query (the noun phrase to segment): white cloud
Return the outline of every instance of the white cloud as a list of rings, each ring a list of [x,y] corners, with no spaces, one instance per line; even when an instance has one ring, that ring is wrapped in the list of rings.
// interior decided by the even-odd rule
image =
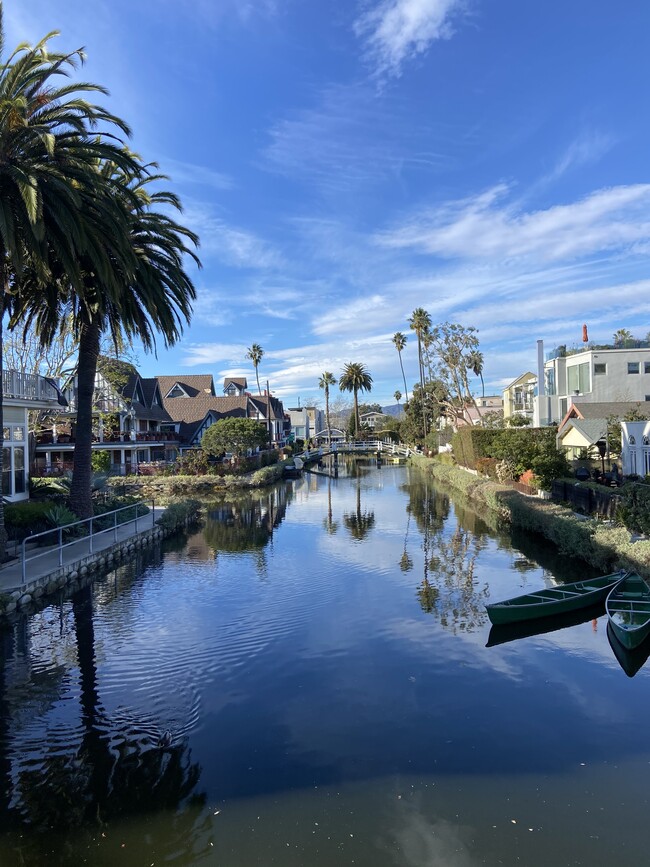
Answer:
[[[161,172],[170,176],[171,181],[198,185],[204,188],[208,187],[218,190],[228,190],[233,188],[234,184],[231,178],[227,175],[207,167],[176,160],[161,156],[158,160]]]
[[[214,256],[222,263],[236,268],[273,269],[281,267],[283,263],[283,257],[273,246],[250,231],[230,225],[223,219],[215,214],[211,207],[200,202],[190,201],[184,211],[184,222],[199,235],[201,244],[200,257]]]
[[[433,42],[450,38],[453,33],[452,19],[462,8],[461,0],[383,0],[378,5],[362,14],[355,23],[355,33],[365,40],[366,57],[372,63],[380,77],[400,75],[404,62],[426,52]]]
[[[586,165],[594,164],[616,144],[616,140],[613,136],[596,131],[585,131],[580,134],[569,146],[559,158],[550,173],[543,178],[541,183],[554,181],[561,177],[569,170]]]
[[[597,191],[577,202],[525,213],[516,204],[504,201],[511,189],[502,183],[475,197],[445,203],[434,209],[418,214],[405,225],[377,236],[377,244],[394,248],[407,248],[444,258],[493,259],[529,258],[539,262],[573,259],[608,250],[619,250],[650,239],[650,221],[647,217],[650,203],[650,184],[620,186]]]

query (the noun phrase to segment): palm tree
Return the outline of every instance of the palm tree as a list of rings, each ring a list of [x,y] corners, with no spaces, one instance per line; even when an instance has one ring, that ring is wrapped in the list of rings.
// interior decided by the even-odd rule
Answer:
[[[407,342],[407,336],[401,332],[396,332],[393,336],[392,341],[397,349],[402,375],[403,377],[406,400],[408,403],[408,391],[406,382],[401,354],[405,347]]]
[[[329,387],[337,384],[337,379],[331,372],[325,371],[321,376],[319,380],[319,388],[324,389],[326,409],[326,419],[328,434],[328,445],[331,445],[331,430],[329,404]]]
[[[355,436],[358,439],[360,423],[358,407],[358,391],[370,392],[372,387],[372,377],[363,364],[350,362],[344,366],[343,372],[339,380],[339,386],[341,391],[353,392],[355,421]]]
[[[394,393],[394,397],[397,403],[399,408],[400,401],[402,397],[402,393],[398,390],[397,389]]]
[[[418,344],[419,377],[421,392],[423,399],[423,429],[425,439],[427,434],[426,415],[426,406],[424,384],[424,368],[422,347],[423,343],[431,328],[431,317],[425,309],[421,308],[416,308],[409,320],[409,327],[416,332]]]
[[[482,397],[485,397],[485,393],[484,382],[482,373],[484,364],[484,358],[483,353],[478,350],[474,350],[467,356],[467,369],[472,371],[474,375],[480,377],[482,388]]]
[[[85,205],[89,200],[96,160],[109,157],[125,167],[131,162],[130,156],[120,148],[115,133],[128,134],[128,126],[104,109],[85,101],[83,93],[107,91],[97,85],[84,83],[58,85],[59,77],[67,76],[85,57],[80,50],[66,54],[51,51],[47,43],[57,33],[51,33],[33,47],[22,44],[5,60],[2,6],[0,2],[0,184],[0,263],[4,310],[12,314],[21,303],[21,285],[23,272],[28,264],[42,284],[50,278],[53,260],[63,264],[71,284],[81,288],[83,277],[79,262],[91,241],[86,231],[88,215]],[[0,559],[4,553],[4,518],[0,499]],[[97,255],[97,269],[106,272],[107,258]],[[110,137],[102,136],[97,129],[98,124],[106,124]],[[0,388],[0,427],[2,431],[2,392]]]
[[[108,161],[95,170],[99,183],[103,180],[106,185],[103,197],[110,213],[112,208],[120,217],[114,232],[96,215],[96,246],[100,254],[102,242],[108,252],[112,266],[110,277],[103,276],[94,268],[95,256],[87,252],[80,263],[87,281],[81,291],[76,291],[61,264],[59,279],[48,283],[35,301],[33,293],[38,287],[32,284],[32,297],[26,297],[22,308],[15,313],[34,325],[44,345],[52,340],[59,329],[63,311],[70,309],[78,335],[76,440],[69,505],[81,519],[92,516],[91,470],[93,399],[102,332],[108,331],[117,346],[123,338],[130,342],[137,337],[146,351],[154,350],[156,333],[160,333],[166,347],[175,343],[182,333],[183,322],[189,321],[195,289],[185,270],[183,259],[187,255],[200,265],[192,248],[198,244],[197,236],[155,208],[160,205],[181,211],[180,203],[175,195],[165,191],[149,193],[147,184],[164,176],[150,174],[153,164],[139,167],[138,173],[128,173]]]
[[[258,389],[258,394],[261,394],[258,371],[259,365],[264,355],[264,349],[258,344],[254,342],[248,350],[246,355],[246,359],[250,360],[254,365]]]

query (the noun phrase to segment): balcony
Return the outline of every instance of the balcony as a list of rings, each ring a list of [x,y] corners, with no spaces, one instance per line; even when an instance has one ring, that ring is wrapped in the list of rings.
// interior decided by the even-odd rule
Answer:
[[[13,370],[3,370],[2,375],[3,398],[54,404],[59,405],[60,393],[51,381],[39,375],[20,372]]]
[[[148,432],[137,432],[133,440],[131,432],[125,432],[114,434],[106,434],[102,437],[93,436],[93,444],[124,444],[131,445],[138,443],[164,444],[169,442],[178,443],[182,440],[179,434],[168,432],[161,432],[152,431]],[[53,435],[50,431],[45,431],[36,437],[37,446],[50,445],[74,445],[76,441],[74,436],[67,434],[59,434],[55,443]]]

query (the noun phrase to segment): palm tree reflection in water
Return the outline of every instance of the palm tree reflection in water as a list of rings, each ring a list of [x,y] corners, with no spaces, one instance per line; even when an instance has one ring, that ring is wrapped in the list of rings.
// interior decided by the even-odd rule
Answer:
[[[361,478],[358,474],[356,485],[356,511],[353,513],[345,512],[343,518],[343,522],[353,538],[357,541],[362,541],[369,533],[375,525],[375,515],[374,511],[361,511]]]

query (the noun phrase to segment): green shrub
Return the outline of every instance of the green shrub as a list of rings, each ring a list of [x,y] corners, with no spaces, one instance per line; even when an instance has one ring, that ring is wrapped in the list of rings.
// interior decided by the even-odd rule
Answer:
[[[622,521],[629,530],[637,533],[650,534],[650,488],[635,484],[626,484],[622,491],[622,502],[619,511]]]
[[[6,532],[10,540],[20,541],[29,536],[44,531],[50,526],[45,515],[52,506],[52,501],[26,501],[28,502],[12,503],[6,504],[4,508],[4,516]]]
[[[171,504],[166,509],[162,516],[157,520],[157,524],[164,530],[173,531],[179,529],[186,524],[197,520],[202,505],[200,501],[191,499],[180,502]]]
[[[111,460],[110,453],[106,450],[93,450],[91,454],[91,465],[94,473],[108,474],[111,469]]]
[[[451,440],[454,455],[458,463],[471,469],[476,469],[476,461],[480,458],[492,456],[490,451],[493,441],[502,432],[499,430],[468,426],[464,426],[454,433]]]
[[[497,461],[495,458],[487,457],[483,457],[476,460],[476,470],[482,475],[486,476],[491,479],[496,480],[497,478]]]

